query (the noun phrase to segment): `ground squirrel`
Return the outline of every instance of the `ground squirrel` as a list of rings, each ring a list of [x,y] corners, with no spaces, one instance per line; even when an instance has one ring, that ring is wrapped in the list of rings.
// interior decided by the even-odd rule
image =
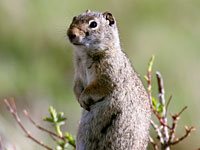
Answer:
[[[74,92],[79,103],[84,108],[79,127],[76,140],[77,150],[145,150],[148,143],[148,132],[150,121],[151,110],[150,109],[150,104],[145,90],[142,83],[137,74],[133,69],[129,60],[121,48],[118,34],[118,30],[116,25],[116,21],[111,13],[107,12],[102,13],[100,12],[91,12],[89,10],[79,15],[74,17],[72,22],[67,32],[70,42],[74,45],[75,61],[75,79]]]

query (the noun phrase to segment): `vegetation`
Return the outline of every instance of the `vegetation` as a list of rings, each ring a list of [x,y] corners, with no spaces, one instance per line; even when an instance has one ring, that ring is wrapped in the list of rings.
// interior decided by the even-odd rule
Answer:
[[[67,114],[67,124],[62,126],[63,131],[69,131],[75,137],[81,110],[75,99],[72,91],[73,77],[73,63],[72,59],[73,51],[66,39],[66,30],[73,16],[88,9],[102,11],[108,11],[112,12],[116,19],[118,24],[122,46],[139,74],[146,74],[146,64],[151,54],[155,54],[157,63],[154,64],[154,70],[159,69],[165,82],[165,98],[167,103],[172,93],[173,97],[167,110],[168,118],[168,125],[172,124],[171,115],[175,112],[179,112],[184,106],[188,106],[187,111],[182,112],[178,127],[176,130],[176,137],[181,137],[184,133],[184,125],[199,127],[199,100],[200,94],[199,89],[200,77],[200,29],[200,0],[183,1],[177,0],[159,1],[139,0],[127,1],[129,0],[119,1],[106,0],[99,1],[83,0],[85,1],[73,0],[48,1],[32,0],[1,0],[0,3],[0,140],[10,150],[14,149],[9,145],[14,145],[16,149],[43,150],[38,145],[27,139],[22,135],[21,131],[5,109],[3,99],[11,96],[14,97],[19,111],[19,116],[23,116],[22,113],[23,108],[27,108],[28,112],[37,123],[46,128],[51,129],[46,121],[42,121],[42,116],[47,116],[47,110],[50,105],[54,106],[59,113],[61,111]],[[181,143],[174,145],[172,149],[181,150],[195,149],[199,146],[200,134],[199,129],[188,138]],[[24,126],[28,129],[39,139],[48,145],[54,146],[50,138],[37,129],[33,128],[29,121],[25,121],[23,117],[21,117]],[[157,80],[156,75],[152,74],[152,95],[159,103],[159,98],[157,98]],[[157,135],[152,128],[151,134],[154,139]],[[156,117],[152,119],[158,124]],[[158,103],[157,108],[162,108]],[[144,85],[146,80],[142,78]]]
[[[196,129],[193,127],[189,127],[185,126],[185,133],[182,137],[178,138],[175,137],[175,134],[180,116],[187,107],[184,107],[178,114],[171,115],[172,123],[170,126],[168,123],[168,116],[167,116],[169,104],[173,96],[171,96],[166,104],[165,93],[163,80],[161,75],[158,71],[156,74],[158,86],[158,99],[152,96],[152,68],[154,60],[154,56],[152,56],[148,66],[147,74],[145,78],[147,82],[147,90],[149,99],[151,104],[151,108],[154,116],[158,121],[158,125],[151,119],[151,125],[155,131],[157,138],[153,138],[149,134],[149,140],[155,150],[170,150],[171,146],[172,146],[177,144],[189,136],[191,132]],[[52,138],[56,144],[55,149],[58,150],[67,150],[70,144],[73,148],[76,148],[75,140],[70,133],[66,132],[62,133],[61,126],[65,124],[66,119],[63,112],[57,112],[51,105],[49,108],[49,117],[45,117],[44,120],[49,123],[53,126],[55,131],[50,130],[40,126],[34,121],[26,110],[23,111],[25,115],[30,121],[30,122],[40,130],[49,134]],[[21,128],[25,133],[27,137],[39,145],[43,147],[48,150],[52,150],[54,149],[45,144],[41,141],[34,137],[32,135],[25,127],[21,121],[16,108],[14,99],[9,100],[5,99],[4,101],[10,112]],[[0,145],[3,145],[2,142]]]

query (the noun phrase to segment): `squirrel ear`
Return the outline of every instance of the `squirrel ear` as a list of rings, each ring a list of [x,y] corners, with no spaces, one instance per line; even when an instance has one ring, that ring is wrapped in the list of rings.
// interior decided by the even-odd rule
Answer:
[[[103,13],[104,18],[109,21],[109,25],[112,26],[114,23],[115,25],[115,20],[112,14],[111,13],[106,11],[106,12]]]
[[[74,16],[73,19],[74,22],[77,18],[77,16]]]

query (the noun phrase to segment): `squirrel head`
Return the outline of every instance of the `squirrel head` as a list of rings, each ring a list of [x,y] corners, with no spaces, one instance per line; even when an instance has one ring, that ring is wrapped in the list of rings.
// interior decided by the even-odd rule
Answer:
[[[71,43],[79,50],[84,50],[90,53],[96,53],[111,49],[116,49],[120,47],[119,40],[118,32],[116,24],[116,20],[110,12],[99,13],[101,12],[92,12],[88,9],[86,12],[74,17],[67,31],[67,35]]]

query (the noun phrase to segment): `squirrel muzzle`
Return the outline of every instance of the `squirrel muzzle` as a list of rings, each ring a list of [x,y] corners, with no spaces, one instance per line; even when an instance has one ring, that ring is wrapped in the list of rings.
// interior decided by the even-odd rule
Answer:
[[[82,41],[83,39],[86,35],[87,34],[83,31],[75,27],[71,28],[69,28],[67,32],[67,35],[70,41],[73,45],[84,45]]]

